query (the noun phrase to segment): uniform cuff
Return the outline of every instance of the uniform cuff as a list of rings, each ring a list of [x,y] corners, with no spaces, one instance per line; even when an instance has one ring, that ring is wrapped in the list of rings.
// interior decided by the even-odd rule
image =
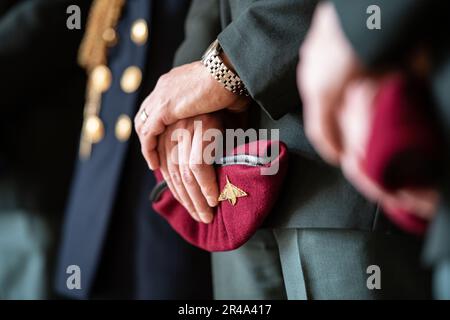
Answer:
[[[256,43],[258,40],[247,36],[244,30],[242,30],[234,24],[231,24],[219,34],[218,39],[221,46],[239,76],[245,85],[249,94],[268,115],[273,119],[277,120],[300,105],[300,97],[296,87],[295,66],[287,66],[293,70],[287,71],[289,81],[285,81],[275,84],[275,75],[268,74],[261,66],[266,64],[260,59],[261,53],[258,51],[265,46],[260,43]]]

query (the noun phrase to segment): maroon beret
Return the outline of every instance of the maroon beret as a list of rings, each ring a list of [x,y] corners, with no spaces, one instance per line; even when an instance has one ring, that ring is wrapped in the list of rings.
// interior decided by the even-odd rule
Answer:
[[[215,209],[214,219],[209,225],[195,221],[181,204],[175,199],[165,183],[160,172],[155,170],[155,173],[158,183],[151,195],[154,209],[169,222],[175,231],[187,241],[193,245],[211,252],[233,250],[244,244],[257,230],[271,211],[278,197],[288,167],[288,154],[286,146],[282,142],[274,141],[260,140],[236,148],[231,154],[221,159],[216,167],[217,178],[221,192],[219,204]],[[264,175],[262,169],[279,166],[277,172],[272,175]],[[269,155],[269,150],[276,150],[276,154]]]
[[[364,167],[367,174],[371,178],[386,190],[395,191],[404,188],[420,188],[436,186],[442,159],[442,146],[439,132],[433,117],[431,101],[428,97],[427,90],[423,84],[407,78],[401,74],[395,74],[383,81],[375,100],[374,118],[368,144]],[[405,230],[417,234],[423,234],[427,226],[426,221],[407,211],[400,209],[385,208],[388,216]]]

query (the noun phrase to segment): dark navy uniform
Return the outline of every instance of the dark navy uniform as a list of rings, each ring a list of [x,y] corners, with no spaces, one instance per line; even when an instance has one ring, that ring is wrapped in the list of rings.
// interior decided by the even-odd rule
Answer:
[[[79,160],[73,179],[73,184],[67,207],[56,275],[56,289],[61,295],[78,298],[124,298],[157,299],[210,298],[210,256],[185,243],[151,208],[149,194],[155,182],[153,175],[146,165],[141,155],[139,142],[132,129],[132,120],[141,102],[151,91],[160,75],[170,70],[175,50],[183,38],[183,27],[189,1],[185,0],[154,1],[142,0],[127,0],[116,30],[117,43],[109,49],[107,65],[113,77],[110,86],[102,95],[99,115],[104,127],[104,137],[93,146],[88,158]],[[81,271],[81,289],[69,289],[66,282],[70,275],[65,272],[70,265],[78,265]]]

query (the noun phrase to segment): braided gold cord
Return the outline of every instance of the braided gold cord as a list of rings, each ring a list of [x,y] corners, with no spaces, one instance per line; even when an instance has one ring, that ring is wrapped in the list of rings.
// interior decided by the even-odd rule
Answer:
[[[123,8],[125,4],[126,0],[94,0],[89,15],[87,23],[85,35],[80,46],[78,57],[78,63],[89,72],[99,65],[106,65],[107,61],[107,54],[108,46],[103,37],[104,32],[109,29],[114,29],[118,23]]]
[[[89,15],[86,28],[86,31],[78,52],[78,64],[87,70],[88,76],[85,105],[84,110],[84,122],[81,137],[79,151],[80,158],[85,160],[89,158],[92,151],[93,145],[101,141],[104,135],[104,126],[102,121],[99,116],[101,107],[102,93],[105,88],[101,87],[93,80],[94,70],[95,68],[107,65],[108,43],[103,34],[109,30],[115,30],[120,18],[126,0],[94,0]],[[100,82],[100,86],[105,85]]]

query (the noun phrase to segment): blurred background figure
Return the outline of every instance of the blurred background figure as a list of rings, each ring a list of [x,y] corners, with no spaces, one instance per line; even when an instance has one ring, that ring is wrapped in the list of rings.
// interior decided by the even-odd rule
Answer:
[[[154,178],[141,158],[139,145],[132,133],[131,121],[142,99],[152,88],[161,74],[170,69],[175,50],[183,38],[184,19],[189,7],[189,0],[154,1],[140,0],[116,1],[99,1],[83,0],[75,2],[81,8],[82,30],[68,30],[67,25],[67,8],[75,3],[65,0],[24,0],[20,1],[2,1],[0,5],[0,68],[1,72],[0,139],[0,298],[11,299],[78,298],[128,298],[147,299],[209,298],[211,294],[210,256],[184,243],[151,208],[149,195],[154,183]],[[81,290],[67,287],[68,267],[73,265],[80,267]]]
[[[406,230],[425,237],[424,261],[434,270],[434,297],[440,299],[450,299],[450,214],[449,203],[450,177],[448,164],[450,149],[450,43],[448,39],[449,24],[447,16],[450,9],[448,3],[441,1],[377,1],[374,9],[373,1],[353,1],[335,0],[323,4],[317,9],[310,32],[300,52],[298,83],[304,102],[305,127],[308,136],[322,157],[331,163],[340,166],[348,179],[369,199],[380,202],[392,220]],[[369,28],[368,20],[374,11],[379,11],[379,28]],[[376,171],[377,160],[385,169],[393,165],[397,170]],[[406,175],[404,170],[415,168]]]
[[[83,33],[77,30],[69,31],[66,27],[66,8],[73,2],[65,0],[37,0],[29,1],[5,0],[0,2],[0,159],[0,299],[42,299],[52,297],[50,285],[56,245],[59,235],[59,228],[73,166],[82,115],[82,106],[85,78],[81,68],[76,65],[76,51]],[[78,1],[80,8],[86,11],[89,1]]]
[[[234,250],[226,252],[214,252],[212,256],[214,297],[220,299],[390,299],[398,298],[423,299],[431,297],[429,273],[420,266],[421,241],[397,228],[382,214],[377,205],[366,200],[347,182],[339,170],[324,163],[309,143],[304,133],[301,110],[301,102],[296,85],[295,67],[298,61],[298,49],[307,33],[316,5],[315,1],[268,0],[264,1],[209,1],[199,0],[192,3],[199,4],[188,18],[186,38],[176,55],[176,67],[164,76],[143,104],[136,118],[136,126],[143,148],[143,153],[153,170],[159,167],[173,194],[178,196],[191,216],[206,222],[210,219],[203,209],[209,197],[214,198],[213,189],[203,185],[203,181],[212,182],[195,172],[197,159],[189,156],[191,149],[183,143],[179,167],[167,160],[171,146],[164,137],[181,122],[181,128],[191,128],[189,123],[197,114],[215,118],[215,111],[225,109],[244,112],[249,108],[249,124],[252,129],[279,129],[279,136],[270,138],[283,140],[289,150],[289,169],[281,193],[268,218],[248,242]],[[371,290],[368,285],[367,272],[374,265],[381,269],[383,281],[382,290]],[[319,75],[334,78],[326,69],[304,80],[311,86]],[[336,51],[332,48],[312,55],[334,55]],[[198,59],[210,43],[211,50],[207,50],[203,63]],[[196,189],[202,192],[204,199],[195,196]],[[242,96],[244,87],[250,97]],[[251,209],[255,204],[250,201],[246,205]],[[199,144],[194,138],[192,145]],[[166,168],[172,173],[164,174]],[[197,182],[203,186],[195,188]]]
[[[183,241],[151,207],[149,197],[156,181],[141,155],[139,142],[133,132],[131,120],[145,96],[152,90],[160,76],[171,68],[175,51],[183,37],[184,21],[191,1],[185,0],[153,1],[142,0],[94,0],[90,9],[85,34],[79,52],[78,60],[88,74],[83,125],[79,147],[79,153],[66,212],[55,278],[57,292],[64,297],[85,299],[89,298],[156,299],[206,299],[211,297],[210,255],[193,247]],[[74,289],[67,286],[67,268],[74,265],[80,268],[81,289]]]

